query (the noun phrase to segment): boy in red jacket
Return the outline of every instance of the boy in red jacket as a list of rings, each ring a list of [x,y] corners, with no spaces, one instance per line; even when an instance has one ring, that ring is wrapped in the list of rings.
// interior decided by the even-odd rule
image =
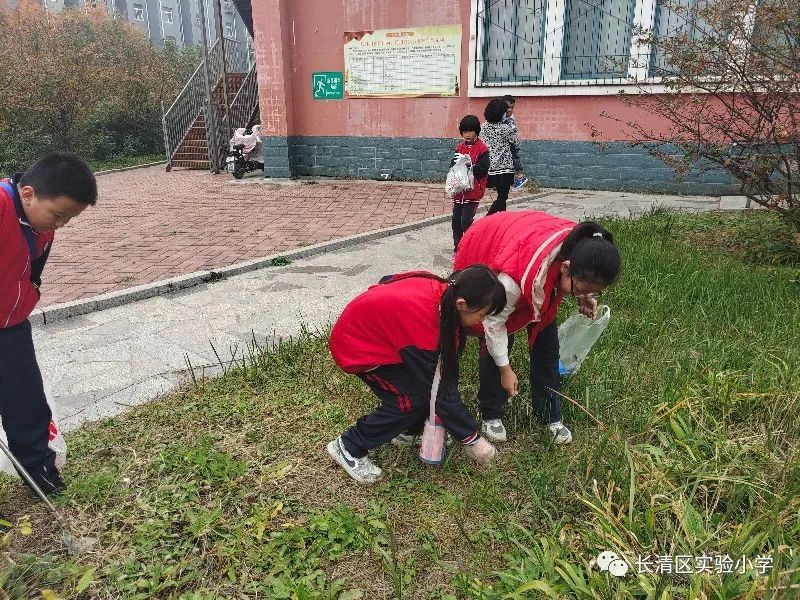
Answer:
[[[474,115],[467,115],[460,120],[459,130],[463,140],[456,145],[456,155],[451,162],[452,167],[458,155],[463,154],[469,155],[474,179],[473,189],[457,194],[453,199],[453,206],[452,227],[455,252],[457,250],[460,239],[473,222],[480,201],[484,195],[486,189],[488,172],[490,167],[490,156],[488,146],[478,137],[481,129],[478,117]]]
[[[0,181],[0,414],[10,450],[45,494],[58,494],[65,488],[55,464],[55,454],[48,446],[51,415],[46,399],[33,345],[31,325],[28,318],[38,301],[42,270],[49,254],[55,230],[62,227],[97,200],[97,187],[94,175],[83,161],[71,154],[53,153],[41,159],[25,172]]]

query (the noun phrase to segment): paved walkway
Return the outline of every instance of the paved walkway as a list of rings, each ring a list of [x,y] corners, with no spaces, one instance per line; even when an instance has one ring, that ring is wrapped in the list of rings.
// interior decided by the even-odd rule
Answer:
[[[81,299],[193,272],[212,269],[342,237],[419,220],[448,212],[450,208],[442,185],[349,181],[271,183],[255,173],[238,182],[226,173],[215,175],[200,171],[174,171],[166,174],[163,165],[98,176],[100,201],[58,234],[45,273],[41,307]]]
[[[66,429],[72,429],[87,421],[109,416],[171,390],[184,381],[188,362],[199,372],[214,374],[220,369],[212,344],[223,359],[243,352],[254,335],[258,342],[297,334],[302,323],[310,327],[322,327],[336,317],[346,303],[385,274],[415,268],[427,268],[444,274],[452,268],[450,224],[441,223],[367,242],[359,243],[296,261],[287,266],[266,268],[165,295],[36,327],[34,337],[45,381],[51,386]],[[653,196],[600,192],[556,192],[542,198],[513,205],[513,210],[530,206],[575,219],[600,215],[631,216],[655,205],[692,210],[708,210],[720,207],[720,198]],[[726,199],[726,208],[736,204]]]

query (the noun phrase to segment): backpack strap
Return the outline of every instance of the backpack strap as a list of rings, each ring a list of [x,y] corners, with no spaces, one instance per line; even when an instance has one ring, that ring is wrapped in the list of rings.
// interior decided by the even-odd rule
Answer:
[[[33,261],[36,257],[37,252],[36,241],[36,234],[31,227],[19,214],[16,199],[16,194],[14,188],[7,179],[0,180],[0,187],[5,191],[13,205],[14,209],[17,214],[21,230],[27,242],[31,259]]]

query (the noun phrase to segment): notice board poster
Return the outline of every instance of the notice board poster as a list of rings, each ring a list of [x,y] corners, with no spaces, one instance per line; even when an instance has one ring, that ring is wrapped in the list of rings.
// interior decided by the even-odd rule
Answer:
[[[350,97],[383,97],[458,96],[461,58],[461,24],[444,26],[423,27],[355,32],[344,32],[345,90]]]

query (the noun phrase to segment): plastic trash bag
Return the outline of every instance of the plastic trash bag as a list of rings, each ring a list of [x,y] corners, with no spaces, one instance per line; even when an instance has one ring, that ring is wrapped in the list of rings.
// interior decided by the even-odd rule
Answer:
[[[611,313],[609,305],[602,305],[597,308],[597,317],[594,321],[580,313],[577,308],[573,312],[568,319],[559,326],[558,333],[560,353],[559,368],[559,374],[566,376],[575,374],[586,357],[594,344],[606,328],[610,320]]]
[[[452,198],[459,194],[472,189],[474,185],[474,176],[472,172],[471,157],[466,154],[459,154],[456,158],[446,177],[445,190],[448,196]]]
[[[56,466],[59,470],[63,469],[66,463],[67,448],[65,439],[61,430],[52,397],[52,394],[46,383],[44,387],[48,404],[51,410],[52,416],[49,426],[49,445],[56,455],[55,460]],[[0,452],[0,471],[18,478],[20,477],[11,462],[4,453]],[[0,429],[0,438],[7,445],[7,438],[4,430]]]

